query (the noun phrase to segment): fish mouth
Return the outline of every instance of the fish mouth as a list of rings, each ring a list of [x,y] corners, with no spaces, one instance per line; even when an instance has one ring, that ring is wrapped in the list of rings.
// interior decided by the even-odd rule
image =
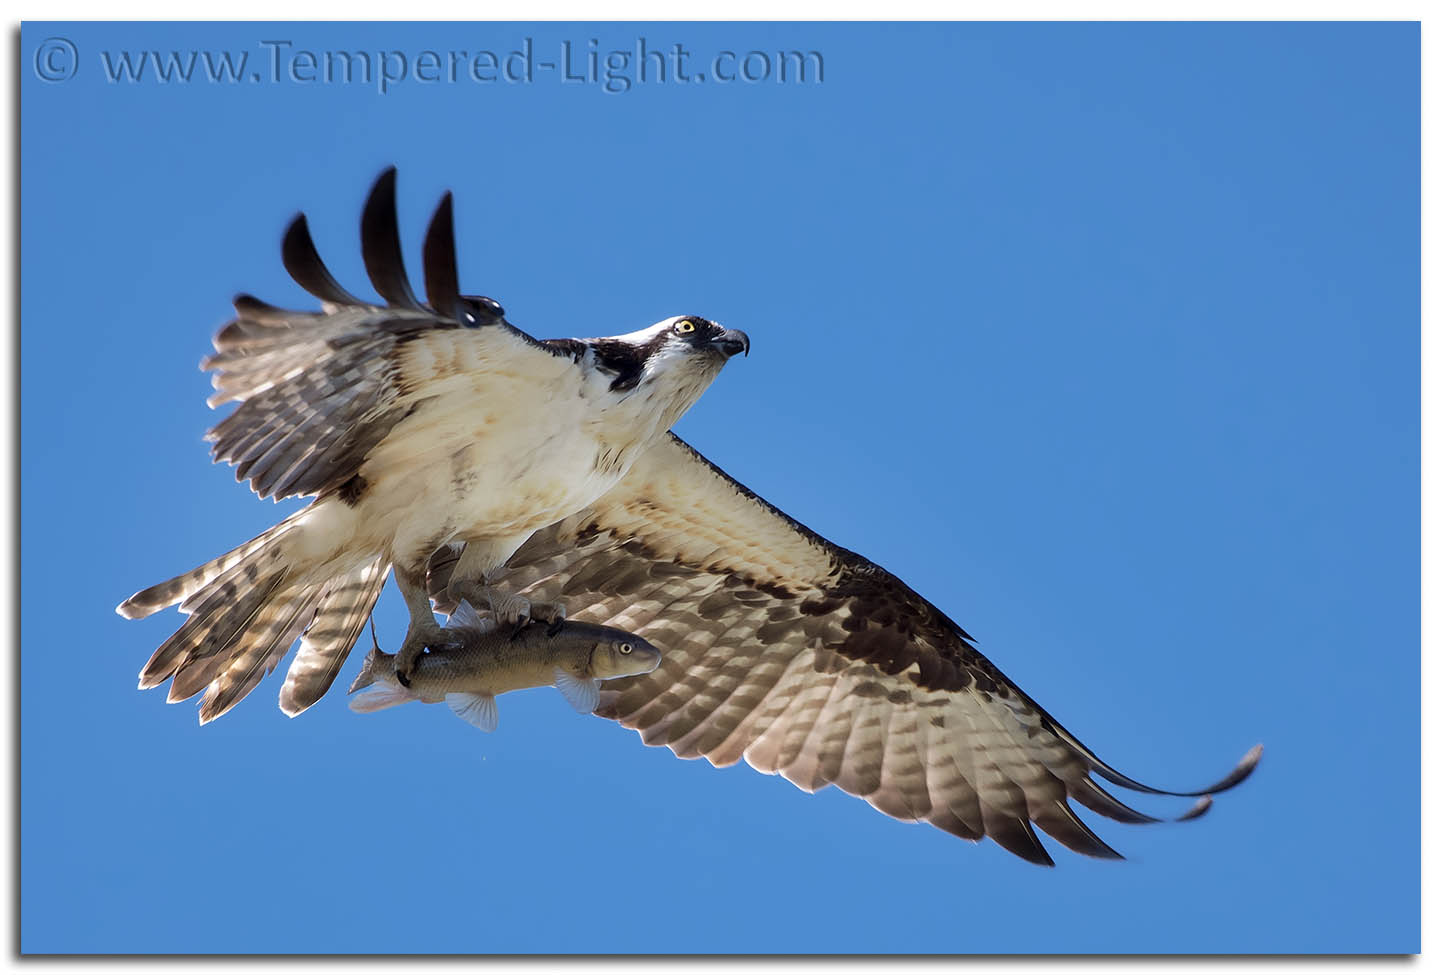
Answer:
[[[636,662],[635,669],[630,672],[627,676],[638,676],[650,673],[658,667],[661,661],[661,656],[658,651],[653,659]]]

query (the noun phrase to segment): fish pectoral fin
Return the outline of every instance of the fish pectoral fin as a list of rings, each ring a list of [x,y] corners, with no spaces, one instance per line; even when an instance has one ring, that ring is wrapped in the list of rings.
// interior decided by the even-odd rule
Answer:
[[[600,681],[586,678],[580,678],[560,668],[555,668],[555,685],[567,702],[580,713],[593,713],[599,704]]]
[[[445,696],[446,703],[457,716],[486,732],[493,732],[498,725],[498,709],[493,695],[453,692]]]
[[[360,713],[369,713],[417,700],[417,696],[400,686],[385,685],[357,695],[349,701],[350,710]]]

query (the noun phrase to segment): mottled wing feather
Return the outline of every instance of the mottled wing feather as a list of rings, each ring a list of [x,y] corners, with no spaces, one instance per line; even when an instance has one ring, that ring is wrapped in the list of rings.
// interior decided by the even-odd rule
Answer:
[[[359,471],[367,456],[423,400],[443,400],[446,382],[464,368],[467,381],[450,384],[452,394],[486,403],[483,370],[541,377],[575,364],[576,349],[540,342],[490,312],[500,307],[460,299],[449,193],[433,218],[425,243],[425,274],[434,309],[420,305],[409,284],[403,264],[395,205],[395,171],[389,168],[376,180],[361,217],[362,254],[371,281],[388,306],[365,302],[340,286],[318,255],[303,215],[294,219],[283,240],[283,261],[297,282],[325,302],[322,312],[289,311],[241,294],[235,301],[237,317],[220,330],[214,341],[216,352],[202,362],[202,369],[214,371],[211,407],[237,401],[237,409],[208,433],[214,459],[235,465],[237,480],[249,480],[259,496],[280,498],[319,494],[345,486]],[[437,403],[438,408],[464,413],[465,401]]]
[[[388,309],[345,309],[329,315],[298,313],[291,319],[265,326],[240,318],[216,337],[217,354],[206,359],[201,366],[214,371],[212,405],[239,399],[242,404],[208,433],[214,459],[236,465],[237,480],[249,480],[262,498],[315,494],[342,483],[354,474],[370,448],[380,441],[406,414],[408,407],[401,403],[400,387],[404,380],[396,354],[397,345],[409,335],[435,325],[427,316],[400,317]]]
[[[1069,798],[1123,822],[1149,821],[1096,786],[1089,773],[1115,774],[986,660],[959,626],[885,570],[815,535],[732,480],[677,438],[671,436],[641,458],[622,484],[585,511],[537,534],[511,560],[501,582],[539,600],[561,600],[573,618],[593,620],[640,634],[663,651],[662,665],[648,675],[605,682],[598,714],[637,730],[647,745],[666,745],[683,758],[703,757],[721,767],[743,759],[762,772],[780,774],[808,792],[835,785],[898,819],[928,822],[968,840],[987,835],[1012,852],[1037,864],[1053,862],[1032,828],[1033,822],[1071,849],[1093,856],[1117,857],[1070,809]],[[448,547],[431,562],[431,592],[441,593],[457,553]],[[1243,778],[1257,759],[1251,753],[1238,770]]]

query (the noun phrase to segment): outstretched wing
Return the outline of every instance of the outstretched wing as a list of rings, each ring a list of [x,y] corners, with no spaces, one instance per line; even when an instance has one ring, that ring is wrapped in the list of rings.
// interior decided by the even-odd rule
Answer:
[[[704,757],[719,767],[744,759],[760,772],[779,773],[807,792],[835,785],[900,820],[925,821],[969,840],[989,836],[1010,851],[1035,863],[1052,864],[1032,823],[1075,851],[1097,857],[1119,857],[1076,816],[1069,799],[1123,823],[1157,821],[1126,806],[1093,781],[1092,774],[1126,788],[1158,793],[1106,765],[1000,672],[957,624],[883,568],[822,538],[757,497],[673,435],[642,456],[622,483],[588,509],[536,534],[511,560],[500,583],[539,600],[562,600],[574,618],[592,619],[639,634],[664,651],[661,666],[648,675],[606,682],[597,714],[638,730],[647,745],[667,745],[681,758]],[[431,560],[431,592],[442,593],[457,552],[447,547]],[[1261,756],[1258,746],[1224,780],[1188,796],[1219,792],[1245,779]],[[1204,797],[1182,819],[1202,814],[1211,803]]]
[[[540,383],[573,367],[577,353],[564,345],[539,342],[507,323],[497,302],[459,294],[450,193],[443,198],[428,228],[423,253],[427,303],[420,302],[411,290],[403,263],[395,207],[395,169],[384,171],[370,193],[360,221],[365,268],[385,305],[361,300],[339,285],[318,255],[303,215],[296,217],[285,235],[281,255],[292,278],[324,303],[320,312],[290,311],[241,294],[235,301],[237,316],[214,337],[216,353],[202,362],[202,369],[214,370],[211,406],[239,401],[239,408],[208,432],[214,459],[236,465],[237,480],[249,480],[260,497],[308,496],[346,487],[368,455],[420,402],[466,392],[466,382],[456,381],[482,363],[491,371],[532,376]]]

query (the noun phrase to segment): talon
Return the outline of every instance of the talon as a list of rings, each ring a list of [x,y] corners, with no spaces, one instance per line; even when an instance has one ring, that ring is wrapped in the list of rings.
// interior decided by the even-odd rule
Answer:
[[[551,602],[549,603],[533,603],[531,609],[532,617],[548,622],[553,626],[558,626],[566,621],[567,615],[565,605],[559,602]],[[555,630],[549,630],[550,634],[554,636]]]
[[[546,632],[548,636],[553,637],[560,633],[564,625],[565,619],[563,614],[555,618],[548,624]]]
[[[442,650],[457,644],[456,638],[432,619],[428,621],[422,620],[414,621],[408,631],[404,641],[396,653],[395,670],[397,678],[403,686],[409,686],[409,678],[413,675],[417,663],[427,648],[434,650]]]
[[[485,587],[483,594],[498,622],[524,624],[532,618],[532,603],[524,596],[505,592],[495,587]]]
[[[453,579],[446,588],[446,596],[452,605],[458,605],[463,601],[468,602],[474,609],[483,610],[488,604],[488,594],[484,587],[474,582],[463,580]]]

